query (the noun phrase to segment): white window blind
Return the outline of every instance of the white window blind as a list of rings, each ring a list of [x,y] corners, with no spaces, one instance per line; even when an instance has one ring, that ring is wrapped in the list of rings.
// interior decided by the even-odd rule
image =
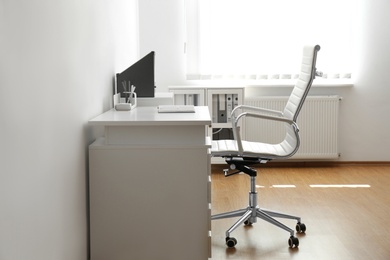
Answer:
[[[324,73],[324,78],[351,78],[352,65],[353,7],[355,3],[351,0],[206,0],[186,0],[187,41],[186,45],[187,59],[187,79],[222,79],[226,78],[249,79],[288,79],[296,77],[299,70],[302,47],[307,44],[318,44],[322,47],[317,60],[317,68]]]

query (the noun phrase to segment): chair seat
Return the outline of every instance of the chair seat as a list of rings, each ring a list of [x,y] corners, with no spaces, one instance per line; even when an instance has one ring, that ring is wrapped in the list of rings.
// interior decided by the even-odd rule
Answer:
[[[283,148],[282,144],[271,144],[256,142],[242,141],[243,149],[243,155],[248,157],[267,158],[271,159],[274,158],[283,157],[288,155],[292,152]],[[236,140],[216,140],[212,141],[212,145],[211,152],[212,156],[220,157],[221,156],[236,156],[240,155],[238,147]]]

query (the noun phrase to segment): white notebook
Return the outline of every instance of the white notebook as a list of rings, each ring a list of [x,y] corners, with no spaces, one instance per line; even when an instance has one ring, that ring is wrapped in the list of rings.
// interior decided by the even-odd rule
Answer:
[[[195,111],[194,105],[160,105],[157,107],[159,113],[194,113]]]

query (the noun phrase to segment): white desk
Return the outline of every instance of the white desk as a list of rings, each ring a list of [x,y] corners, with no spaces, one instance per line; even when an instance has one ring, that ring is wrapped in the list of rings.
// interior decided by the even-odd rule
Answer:
[[[111,110],[89,121],[91,125],[105,125],[105,136],[95,141],[89,148],[90,172],[89,176],[90,190],[90,236],[92,260],[109,259],[179,259],[206,259],[211,255],[210,187],[210,142],[206,137],[206,127],[211,125],[211,118],[207,107],[196,107],[196,113],[173,113],[159,114],[156,107],[138,107],[132,111],[117,111]]]

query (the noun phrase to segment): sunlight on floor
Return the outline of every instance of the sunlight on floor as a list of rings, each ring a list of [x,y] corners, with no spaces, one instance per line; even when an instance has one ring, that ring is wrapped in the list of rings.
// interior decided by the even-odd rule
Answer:
[[[308,185],[312,188],[370,188],[371,186],[367,184],[318,184],[314,185]]]

